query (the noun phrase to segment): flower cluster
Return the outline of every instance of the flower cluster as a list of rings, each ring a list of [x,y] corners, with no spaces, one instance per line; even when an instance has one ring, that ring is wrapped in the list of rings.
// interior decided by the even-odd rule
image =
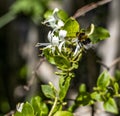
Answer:
[[[70,40],[70,43],[73,45],[75,45],[75,49],[72,51],[74,52],[73,55],[76,55],[77,53],[80,49],[80,45],[78,39],[78,37],[77,36],[73,36],[72,39],[69,39],[72,37],[68,37],[68,35],[67,37],[68,31],[67,29],[64,29],[64,27],[67,21],[62,20],[58,15],[58,14],[60,10],[57,8],[46,18],[46,20],[42,23],[45,24],[53,29],[52,31],[49,31],[48,35],[48,39],[50,43],[49,45],[44,48],[44,49],[48,48],[52,48],[53,52],[54,52],[56,45],[61,53],[64,47],[65,52],[66,51],[65,47],[66,43]],[[67,20],[69,20],[68,18]],[[79,32],[79,29],[78,30]]]
[[[92,24],[90,28],[87,30],[81,29],[79,24],[75,19],[71,17],[69,18],[66,13],[62,10],[60,10],[57,8],[56,8],[52,11],[50,11],[46,12],[45,17],[45,21],[42,23],[52,28],[53,29],[49,31],[48,35],[49,45],[48,43],[46,47],[44,47],[44,50],[50,48],[50,50],[51,48],[53,55],[56,49],[56,46],[59,51],[60,52],[64,51],[66,53],[70,52],[73,57],[79,55],[79,51],[83,50],[80,48],[85,48],[85,46],[84,45],[89,42],[90,40],[87,42],[87,40],[89,37],[94,31],[94,25]]]
[[[59,9],[57,8],[55,8],[51,15],[47,17],[47,18],[43,23],[52,28],[54,30],[50,31],[49,31],[48,35],[48,39],[50,43],[51,44],[46,47],[47,48],[53,48],[53,50],[55,46],[57,46],[61,52],[61,48],[65,41],[65,38],[67,34],[67,31],[62,29],[61,29],[64,25],[65,24],[64,21],[61,20],[57,15],[57,14],[59,11]]]

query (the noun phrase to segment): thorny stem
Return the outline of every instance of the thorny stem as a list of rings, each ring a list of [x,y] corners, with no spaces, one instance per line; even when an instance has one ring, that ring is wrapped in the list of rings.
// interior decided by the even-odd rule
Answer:
[[[52,116],[55,106],[56,107],[58,99],[59,98],[55,97],[55,100],[50,112],[48,115],[48,116]]]

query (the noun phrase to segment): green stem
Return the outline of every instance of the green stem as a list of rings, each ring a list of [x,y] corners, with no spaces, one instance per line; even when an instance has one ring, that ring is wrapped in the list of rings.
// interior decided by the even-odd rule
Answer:
[[[48,116],[52,116],[54,109],[56,106],[58,98],[56,97],[55,96],[55,100],[50,112],[48,115]]]

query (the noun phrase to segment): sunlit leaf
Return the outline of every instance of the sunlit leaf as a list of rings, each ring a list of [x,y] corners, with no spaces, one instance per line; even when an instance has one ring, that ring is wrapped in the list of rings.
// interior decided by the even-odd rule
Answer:
[[[81,84],[79,88],[79,92],[86,92],[86,85],[85,84]]]
[[[52,116],[72,116],[74,115],[70,112],[66,111],[58,111]]]
[[[17,111],[13,116],[23,116],[23,114],[22,113]]]
[[[100,93],[96,92],[92,92],[94,93],[91,93],[91,98],[94,100],[98,101],[102,101],[102,97],[101,97]]]
[[[65,11],[61,10],[60,9],[57,13],[58,18],[59,18],[64,21],[66,21],[68,17],[67,13]]]
[[[104,71],[98,78],[97,82],[97,86],[102,89],[106,88],[110,83],[110,74],[109,76],[108,72]]]
[[[22,112],[23,116],[34,116],[34,112],[33,108],[30,103],[26,102],[23,106]]]
[[[47,19],[52,16],[53,10],[49,10],[45,12],[44,17],[46,19]]]
[[[33,97],[31,100],[31,104],[33,107],[34,111],[37,116],[46,116],[48,113],[48,107],[47,106],[42,100],[39,96],[35,96],[37,97]]]
[[[67,37],[76,37],[76,33],[79,32],[80,27],[78,22],[74,19],[73,18],[69,18],[66,22],[63,28],[63,29],[67,31]]]
[[[109,112],[117,114],[118,113],[118,109],[115,101],[113,98],[109,98],[106,102],[105,100],[104,106],[105,110]]]
[[[105,29],[101,27],[95,27],[94,31],[89,37],[92,42],[92,43],[96,43],[102,40],[104,40],[108,38],[109,36],[110,38],[110,35],[108,31],[108,30]]]
[[[118,94],[119,90],[119,85],[116,81],[113,86],[114,86],[115,95],[116,94]]]

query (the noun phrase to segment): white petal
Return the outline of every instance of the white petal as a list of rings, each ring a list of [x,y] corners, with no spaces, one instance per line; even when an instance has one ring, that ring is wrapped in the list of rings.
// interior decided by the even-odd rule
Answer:
[[[77,54],[80,49],[80,45],[78,44],[76,47],[76,48],[73,55],[74,56]]]
[[[22,112],[23,107],[24,103],[19,103],[16,108],[18,112]]]
[[[49,30],[48,37],[49,42],[52,42],[53,35],[54,34],[50,31]]]
[[[62,20],[58,20],[58,25],[57,23],[58,27],[60,27],[64,26],[64,22]]]
[[[52,44],[54,45],[58,45],[59,43],[59,38],[56,36],[55,35],[52,39]]]
[[[59,11],[58,7],[57,9],[56,7],[53,12],[53,14]]]
[[[60,30],[59,33],[59,37],[63,38],[66,37],[67,31],[63,30]]]
[[[44,47],[44,49],[51,48],[52,48],[52,45],[47,45],[49,46]]]

